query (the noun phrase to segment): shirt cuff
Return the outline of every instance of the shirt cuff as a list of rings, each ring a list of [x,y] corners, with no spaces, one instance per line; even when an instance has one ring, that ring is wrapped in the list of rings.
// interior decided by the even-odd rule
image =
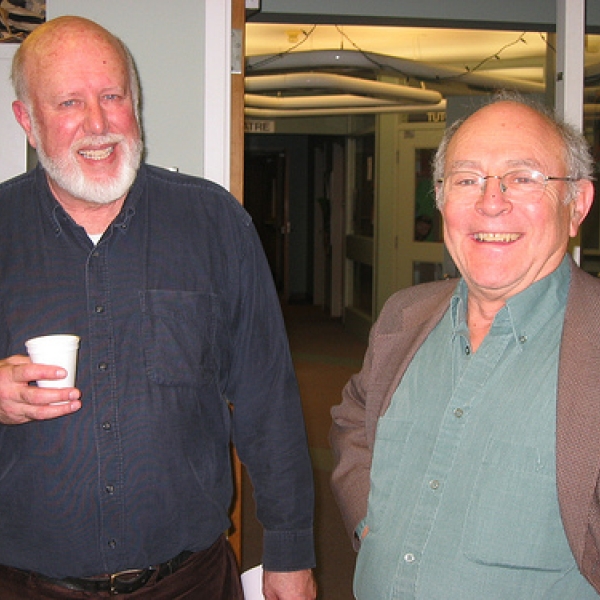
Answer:
[[[311,527],[310,529],[295,531],[264,531],[263,570],[285,572],[296,571],[314,568],[316,564],[314,546],[313,531]]]

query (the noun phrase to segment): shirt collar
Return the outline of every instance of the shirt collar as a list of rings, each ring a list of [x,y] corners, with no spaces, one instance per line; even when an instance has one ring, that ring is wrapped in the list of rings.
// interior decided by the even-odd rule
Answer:
[[[145,186],[146,176],[146,172],[142,164],[139,169],[135,180],[126,198],[122,208],[119,214],[113,221],[112,226],[118,231],[124,233],[128,230],[129,224],[135,213]]]
[[[508,299],[504,307],[496,315],[490,333],[504,333],[508,330],[512,332],[518,347],[522,347],[530,339],[540,331],[556,311],[565,309],[571,276],[569,259],[566,254],[558,267],[547,276],[531,285],[527,289]],[[453,337],[461,335],[468,339],[467,310],[468,289],[465,281],[461,278],[450,301],[450,314],[452,323]]]
[[[62,232],[64,223],[70,223],[74,226],[78,226],[57,200],[53,194],[48,183],[46,173],[42,166],[38,163],[36,170],[36,176],[37,186],[40,191],[41,202],[44,211],[48,214],[52,221],[57,238]],[[120,212],[110,225],[124,234],[128,229],[129,223],[135,213],[135,208],[142,194],[145,183],[146,173],[143,163],[139,169],[133,184],[127,196]]]

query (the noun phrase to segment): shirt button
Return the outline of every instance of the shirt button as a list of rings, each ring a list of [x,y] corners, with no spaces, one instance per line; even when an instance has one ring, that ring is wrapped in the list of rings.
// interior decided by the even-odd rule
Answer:
[[[465,353],[468,357],[470,355],[471,351],[470,347],[468,346],[466,346],[465,349]]]
[[[108,541],[108,547],[111,549],[115,549],[117,545],[117,544],[116,540],[112,539]]]
[[[408,553],[404,555],[404,561],[409,564],[414,562],[415,561],[415,557],[414,554],[410,553]]]
[[[429,485],[432,490],[436,490],[440,487],[440,483],[439,480],[434,480],[436,479],[429,481]]]
[[[95,311],[97,314],[101,314],[105,311],[104,306],[100,305],[99,305],[95,307]]]
[[[114,486],[110,484],[105,487],[105,491],[109,494],[113,494],[114,492]]]
[[[102,425],[103,430],[107,431],[111,430],[111,426],[112,427],[110,422],[104,422]]]
[[[460,418],[463,416],[464,412],[461,408],[456,408],[453,412],[456,418]]]
[[[98,365],[98,369],[101,371],[107,371],[108,369],[108,363],[104,362],[100,362]]]

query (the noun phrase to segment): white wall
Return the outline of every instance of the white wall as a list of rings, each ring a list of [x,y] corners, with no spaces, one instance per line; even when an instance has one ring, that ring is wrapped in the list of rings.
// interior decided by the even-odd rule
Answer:
[[[207,177],[229,187],[229,166],[230,78],[228,66],[230,62],[230,9],[228,0],[179,0],[172,2],[160,0],[47,0],[47,18],[70,14],[89,18],[104,26],[123,40],[132,52],[140,75],[143,98],[143,118],[148,162],[162,167],[176,167],[182,172]]]
[[[27,147],[26,136],[14,117],[11,106],[14,99],[12,87],[9,80],[12,58],[18,46],[17,44],[2,43],[0,47],[0,182],[26,171]]]

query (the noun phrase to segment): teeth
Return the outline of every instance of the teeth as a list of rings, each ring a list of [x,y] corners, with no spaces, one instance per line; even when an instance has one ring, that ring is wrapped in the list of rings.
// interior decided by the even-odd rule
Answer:
[[[106,158],[111,155],[114,150],[113,146],[104,149],[92,150],[80,150],[79,154],[83,156],[84,158],[94,160],[101,160]]]
[[[515,233],[478,233],[474,235],[475,240],[481,242],[503,242],[508,243],[516,240],[521,236]]]

